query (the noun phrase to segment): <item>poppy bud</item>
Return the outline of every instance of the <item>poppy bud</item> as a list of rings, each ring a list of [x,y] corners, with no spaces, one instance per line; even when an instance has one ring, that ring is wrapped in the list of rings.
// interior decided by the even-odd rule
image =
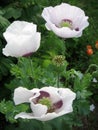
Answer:
[[[87,49],[92,49],[92,46],[91,45],[87,45]]]
[[[86,53],[87,51],[87,55],[89,55],[89,56],[93,54],[93,49],[87,49]]]

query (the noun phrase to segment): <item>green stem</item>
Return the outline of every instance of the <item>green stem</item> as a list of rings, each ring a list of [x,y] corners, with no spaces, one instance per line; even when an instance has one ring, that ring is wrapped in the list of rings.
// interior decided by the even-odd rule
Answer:
[[[47,122],[43,122],[42,124],[43,126],[43,130],[49,129],[47,130],[52,130],[52,127],[50,123],[46,121]]]
[[[96,67],[94,68],[98,69],[98,65],[94,64],[91,64],[88,68],[85,73],[88,73],[92,67]]]
[[[35,78],[34,80],[34,76],[33,73],[34,75],[33,69],[34,71],[33,66],[32,58],[31,60],[29,56],[30,65],[31,71],[31,77],[32,77],[34,81],[34,85],[37,89],[37,84]]]
[[[57,87],[59,88],[60,76],[59,72],[57,75]]]

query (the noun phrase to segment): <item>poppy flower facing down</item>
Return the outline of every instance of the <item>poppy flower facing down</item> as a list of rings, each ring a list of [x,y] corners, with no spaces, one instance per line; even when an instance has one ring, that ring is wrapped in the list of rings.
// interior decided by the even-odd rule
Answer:
[[[88,20],[88,16],[85,16],[85,14],[83,10],[75,6],[72,6],[68,4],[64,3],[60,4],[62,5],[58,5],[54,7],[52,7],[52,6],[44,8],[43,12],[42,13],[42,17],[46,20],[46,24],[45,25],[47,29],[52,31],[58,36],[63,38],[67,38],[80,37],[82,34],[82,32],[89,24],[87,20]]]
[[[5,48],[3,48],[3,54],[6,56],[19,57],[28,55],[36,51],[38,50],[36,49],[38,49],[40,45],[40,41],[41,37],[39,32],[37,32],[37,25],[35,24],[24,21],[14,21],[6,30],[3,34],[3,35],[7,42],[7,46],[6,44]]]
[[[15,119],[19,118],[36,119],[41,121],[45,121],[50,120],[63,115],[69,113],[73,111],[72,105],[74,98],[75,100],[76,94],[69,89],[67,88],[57,88],[53,87],[49,86],[51,87],[44,87],[40,89],[36,88],[29,90],[25,88],[21,87],[16,88],[14,92],[14,96],[13,101],[14,99],[15,105],[16,105],[27,102],[30,103],[31,110],[32,112],[30,113],[22,112],[16,115],[15,118]]]

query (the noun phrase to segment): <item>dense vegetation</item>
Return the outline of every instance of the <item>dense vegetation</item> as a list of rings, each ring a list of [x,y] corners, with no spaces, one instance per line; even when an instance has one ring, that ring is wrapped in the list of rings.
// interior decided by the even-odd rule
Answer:
[[[88,0],[90,1],[82,0],[56,0],[52,1],[48,0],[1,0],[0,3],[0,130],[42,130],[73,130],[97,130],[98,126],[97,121],[98,123],[98,92],[97,94],[98,88],[98,47],[95,46],[98,41],[98,23],[97,25],[98,17],[98,0]],[[56,79],[59,72],[60,74],[60,81],[59,86],[62,87],[62,86],[71,88],[77,94],[77,98],[73,104],[74,112],[61,117],[50,121],[45,124],[42,122],[34,120],[21,120],[23,119],[15,120],[14,118],[15,114],[24,111],[28,110],[27,105],[23,104],[19,106],[15,106],[13,102],[13,95],[14,89],[20,86],[24,86],[29,89],[36,87],[40,88],[44,86],[56,86]],[[89,16],[89,26],[83,31],[83,35],[79,38],[73,38],[65,40],[58,37],[53,32],[49,31],[45,28],[45,22],[41,15],[42,11],[45,7],[51,6],[55,6],[63,2],[68,3],[77,6],[85,11],[86,15]],[[30,61],[24,57],[20,57],[19,59],[12,57],[7,57],[2,54],[2,49],[7,44],[3,36],[3,33],[10,24],[16,20],[22,20],[35,23],[38,27],[38,31],[41,32],[41,44],[39,50],[32,55]],[[59,55],[65,56],[64,66],[58,69],[58,68],[54,63],[54,58]],[[88,54],[87,49],[88,44],[92,47],[93,54]],[[94,111],[90,111],[89,107],[93,103],[95,107]],[[33,67],[33,74],[31,68],[31,64]],[[93,82],[95,78],[97,82]],[[84,77],[80,78],[81,74]]]

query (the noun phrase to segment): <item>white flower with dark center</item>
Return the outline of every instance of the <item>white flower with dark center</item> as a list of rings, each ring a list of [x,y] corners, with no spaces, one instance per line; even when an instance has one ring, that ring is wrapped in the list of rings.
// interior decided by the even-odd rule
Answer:
[[[87,15],[86,17],[84,11],[78,7],[69,5],[70,4],[63,3],[60,5],[56,5],[58,6],[52,7],[52,6],[44,8],[43,12],[42,13],[42,17],[46,20],[46,24],[45,25],[47,29],[52,31],[57,35],[60,37],[65,38],[80,37],[82,34],[82,32],[89,24],[87,20],[88,20],[88,19]]]
[[[74,98],[75,100],[76,94],[69,89],[67,88],[57,88],[53,87],[49,86],[51,87],[44,87],[40,89],[36,88],[29,90],[25,88],[21,87],[16,88],[14,92],[14,98],[15,105],[21,104],[22,103],[26,103],[26,102],[30,103],[31,111],[31,113],[22,112],[16,115],[15,118],[15,119],[20,118],[35,119],[39,120],[44,121],[50,120],[63,115],[69,113],[73,111],[72,105]]]
[[[14,21],[6,30],[3,34],[3,35],[7,42],[7,46],[6,44],[5,48],[3,48],[3,54],[6,56],[18,57],[25,56],[29,55],[38,50],[39,46],[40,46],[40,42],[41,36],[39,32],[37,32],[37,25],[35,24],[24,21]]]

